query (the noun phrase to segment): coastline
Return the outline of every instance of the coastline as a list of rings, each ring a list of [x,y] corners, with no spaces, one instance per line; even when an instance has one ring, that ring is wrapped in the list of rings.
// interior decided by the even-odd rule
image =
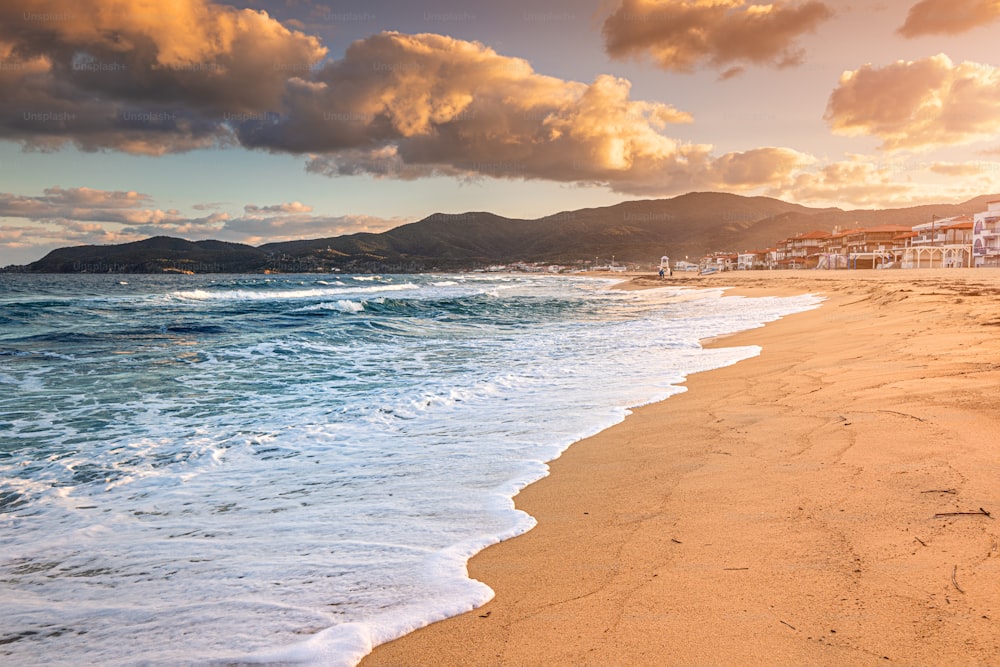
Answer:
[[[515,504],[539,520],[533,531],[484,550],[469,562],[469,575],[492,586],[497,596],[482,608],[429,626],[377,648],[361,665],[500,664],[855,664],[890,661],[905,664],[989,663],[1000,659],[1000,641],[993,631],[1000,608],[1000,556],[998,457],[990,450],[1000,434],[997,298],[1000,294],[1000,275],[986,270],[723,274],[682,282],[693,287],[734,287],[726,293],[753,296],[814,292],[827,298],[825,305],[710,344],[763,346],[763,354],[732,366],[688,377],[686,393],[634,411],[623,423],[575,444],[550,465],[551,475],[521,491]],[[982,508],[994,514],[934,516]]]

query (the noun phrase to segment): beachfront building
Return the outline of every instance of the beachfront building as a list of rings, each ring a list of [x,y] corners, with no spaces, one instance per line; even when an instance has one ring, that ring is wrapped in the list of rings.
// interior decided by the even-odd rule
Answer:
[[[699,263],[699,269],[702,271],[730,271],[735,269],[738,261],[738,255],[733,253],[728,253],[716,252],[702,257]]]
[[[900,255],[902,268],[959,268],[972,266],[973,233],[974,222],[972,217],[962,215],[949,218],[941,218],[933,217],[931,222],[914,226],[909,234],[905,235],[905,244]]]
[[[771,259],[771,267],[777,269],[784,269],[803,268],[794,264],[791,252],[791,238],[777,242],[773,251]]]
[[[829,270],[836,269],[848,269],[848,264],[847,253],[845,240],[848,235],[838,225],[822,243],[817,260],[817,269]]]
[[[897,255],[900,251],[897,244],[896,237],[913,231],[910,227],[895,225],[881,225],[872,227],[848,229],[843,232],[843,238],[837,240],[847,261],[847,268],[853,269],[862,268],[888,268],[896,265]]]
[[[974,217],[974,225],[972,238],[974,267],[1000,267],[1000,200],[988,202],[988,208],[987,212],[977,213]]]
[[[819,265],[821,256],[826,246],[827,241],[832,237],[831,233],[817,230],[792,237],[789,241],[789,255],[794,265],[789,268],[815,268]]]
[[[768,268],[768,250],[751,250],[739,253],[738,257],[737,270],[758,270]]]

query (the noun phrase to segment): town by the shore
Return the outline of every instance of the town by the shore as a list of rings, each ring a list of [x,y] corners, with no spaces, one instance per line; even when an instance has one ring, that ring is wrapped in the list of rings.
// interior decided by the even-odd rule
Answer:
[[[621,424],[576,444],[550,466],[552,475],[520,492],[516,504],[539,520],[534,530],[481,552],[469,562],[469,575],[492,586],[497,596],[487,605],[376,648],[362,665],[787,665],[820,664],[984,665],[1000,663],[1000,523],[1000,287],[1000,271],[955,269],[949,270],[814,272],[734,272],[702,277],[633,278],[636,288],[673,284],[730,288],[726,293],[751,296],[815,293],[827,299],[821,308],[706,344],[715,346],[760,345],[763,353],[736,365],[688,377],[686,393],[637,410]]]

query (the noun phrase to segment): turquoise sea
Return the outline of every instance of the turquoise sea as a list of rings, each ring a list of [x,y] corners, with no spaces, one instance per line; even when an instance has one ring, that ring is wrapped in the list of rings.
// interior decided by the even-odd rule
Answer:
[[[623,420],[629,408],[675,395],[686,374],[731,364],[759,353],[758,347],[701,349],[699,339],[750,328],[819,305],[816,296],[754,299],[724,296],[721,291],[666,288],[642,291],[609,290],[613,281],[551,275],[221,276],[11,275],[0,275],[0,655],[2,665],[168,665],[258,663],[353,665],[375,645],[438,619],[473,608],[491,598],[489,587],[466,577],[466,558],[493,542],[530,530],[534,519],[514,509],[512,498],[571,443]]]

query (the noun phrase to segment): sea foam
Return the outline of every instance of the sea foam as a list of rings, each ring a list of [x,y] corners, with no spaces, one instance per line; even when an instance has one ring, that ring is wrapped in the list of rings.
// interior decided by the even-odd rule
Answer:
[[[486,602],[493,592],[467,577],[466,559],[485,546],[531,529],[535,520],[513,507],[516,491],[547,474],[546,464],[572,443],[626,419],[631,407],[673,396],[686,375],[758,355],[759,347],[701,349],[697,340],[752,327],[819,304],[815,297],[738,299],[713,291],[662,289],[639,292],[607,291],[608,281],[546,276],[475,276],[340,277],[351,287],[325,285],[321,277],[130,277],[128,286],[100,276],[32,283],[33,276],[9,276],[17,302],[0,300],[0,311],[16,323],[0,333],[0,382],[14,390],[0,395],[0,522],[6,540],[0,568],[6,591],[0,658],[9,664],[201,664],[230,662],[297,662],[320,665],[353,665],[374,645]]]

